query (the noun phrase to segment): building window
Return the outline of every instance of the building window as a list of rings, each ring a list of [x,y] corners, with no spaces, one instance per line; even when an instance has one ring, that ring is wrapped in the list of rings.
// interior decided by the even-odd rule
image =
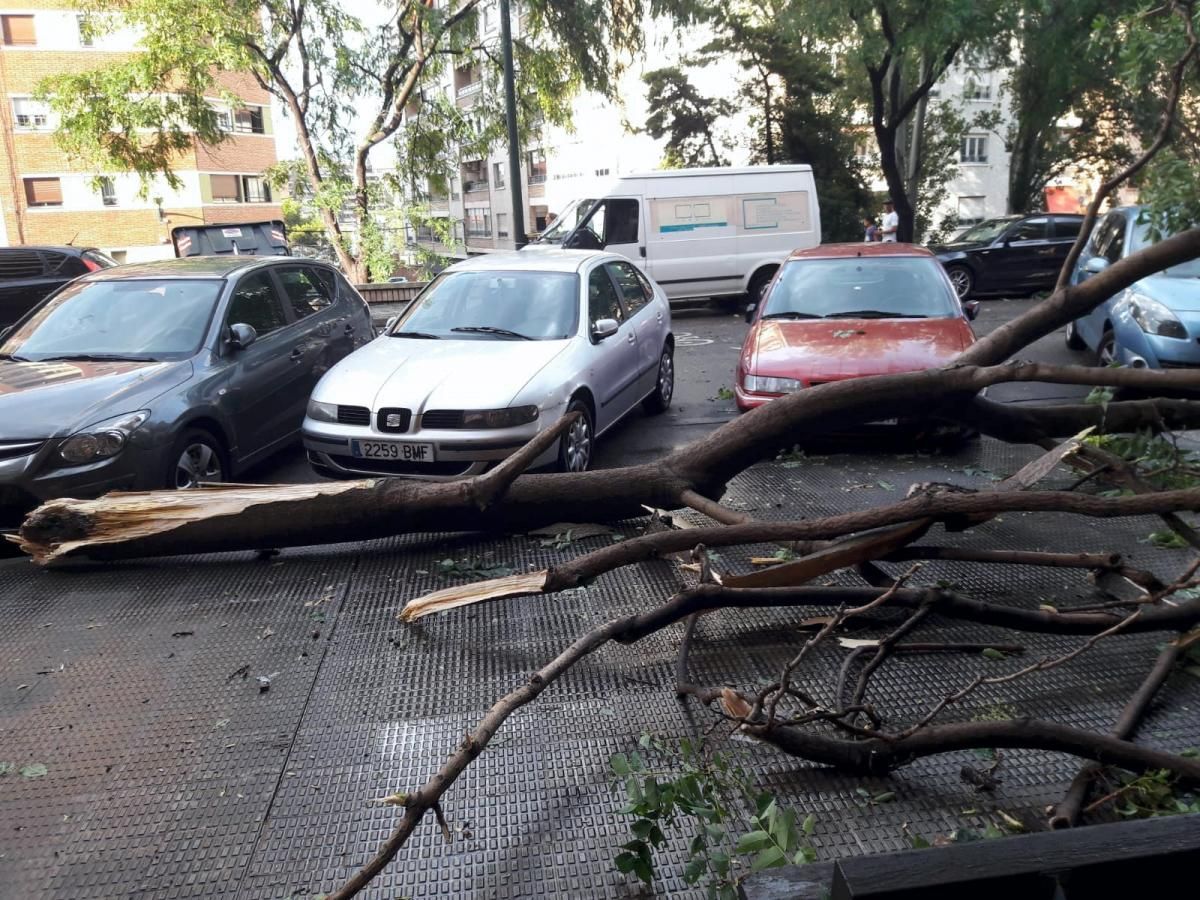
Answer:
[[[960,150],[960,163],[986,163],[988,159],[987,152],[987,136],[970,136],[962,139]]]
[[[213,203],[237,203],[241,201],[239,178],[235,175],[214,175],[209,176],[211,188],[211,198]]]
[[[985,220],[985,197],[979,196],[959,197],[957,202],[958,210],[958,225],[964,227],[978,224]]]
[[[48,106],[44,103],[25,98],[17,98],[12,100],[15,124],[17,128],[32,130],[48,128],[49,112]]]
[[[79,46],[85,48],[90,48],[94,46],[94,42],[93,25],[88,14],[81,13],[76,15],[79,42]]]
[[[456,69],[454,75],[454,88],[458,97],[464,97],[478,92],[482,87],[482,83],[479,69],[472,66],[467,66]]]
[[[602,177],[607,176],[611,173],[609,168],[603,168],[601,169],[596,169],[594,174],[598,177]]]
[[[464,163],[461,168],[461,175],[464,192],[483,191],[488,189],[488,174],[486,161],[475,160]]]
[[[504,167],[503,163],[498,162],[493,164],[493,183],[496,188],[502,188],[505,186]]]
[[[242,184],[244,201],[248,203],[259,202],[268,202],[272,199],[269,185],[264,177],[258,176],[242,176],[241,180]]]
[[[33,15],[2,15],[0,19],[0,29],[2,33],[4,44],[10,46],[31,46],[36,45],[36,35]]]
[[[24,178],[24,186],[27,205],[31,207],[58,207],[63,205],[61,182],[57,176],[49,178]]]
[[[508,214],[498,213],[496,216],[496,236],[499,238],[505,238],[509,237],[508,218]]]
[[[467,237],[486,237],[491,235],[491,220],[490,207],[469,208],[465,212],[465,228]]]
[[[983,101],[991,99],[991,85],[973,78],[967,80],[964,86],[963,93],[964,99],[971,101]]]
[[[114,180],[110,177],[104,176],[99,179],[99,191],[103,205],[107,207],[112,207],[117,205],[117,199]]]
[[[262,107],[255,106],[242,108],[234,111],[232,118],[232,131],[242,133],[265,134],[264,111]]]
[[[539,149],[529,151],[526,155],[528,173],[528,184],[540,184],[545,183],[547,170],[544,150]]]

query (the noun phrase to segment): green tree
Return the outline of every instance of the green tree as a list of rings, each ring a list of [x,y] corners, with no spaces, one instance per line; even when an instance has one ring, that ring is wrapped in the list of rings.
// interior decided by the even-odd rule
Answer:
[[[391,236],[398,232],[387,208],[403,186],[371,175],[371,162],[381,144],[394,147],[397,171],[442,181],[457,168],[457,159],[481,154],[504,137],[497,90],[484,92],[469,111],[434,89],[446,67],[478,66],[486,80],[496,81],[498,51],[480,38],[477,17],[481,1],[381,0],[367,21],[336,0],[227,0],[211,5],[187,0],[83,0],[95,31],[130,25],[140,31],[142,52],[87,72],[49,77],[40,90],[61,116],[60,144],[75,157],[101,170],[132,170],[147,180],[158,174],[178,184],[173,168],[195,138],[216,145],[226,138],[207,98],[220,95],[236,105],[237,99],[221,88],[220,72],[247,72],[279,101],[295,126],[301,163],[295,168],[342,267],[353,278],[366,281],[372,268],[382,275],[391,271]],[[522,88],[520,120],[525,131],[536,121],[567,124],[571,96],[582,87],[608,91],[622,57],[639,46],[642,14],[659,10],[660,0],[580,0],[567,4],[541,0],[522,3],[528,31],[514,50]],[[355,227],[345,229],[339,217],[348,212]]]
[[[728,100],[704,97],[692,84],[687,74],[678,67],[666,67],[645,73],[642,78],[647,87],[648,114],[645,129],[648,134],[656,139],[667,138],[665,148],[666,156],[672,167],[690,167],[719,166],[726,164],[717,148],[714,132],[715,123],[733,113],[733,105]]]

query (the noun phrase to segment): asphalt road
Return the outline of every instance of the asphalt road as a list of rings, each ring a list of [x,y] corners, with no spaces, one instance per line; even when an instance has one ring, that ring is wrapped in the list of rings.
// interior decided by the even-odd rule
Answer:
[[[733,400],[721,396],[731,389],[739,351],[748,328],[742,316],[708,309],[676,311],[672,319],[676,340],[676,394],[669,412],[652,417],[637,409],[600,439],[597,449],[596,467],[609,468],[647,461],[693,441],[738,415]],[[239,478],[242,482],[293,483],[322,480],[310,471],[301,448],[295,447],[280,453]],[[1083,396],[1088,389],[1065,386],[1018,383],[991,388],[989,398],[1010,402],[1051,401]],[[1037,299],[983,300],[979,317],[974,324],[977,335],[982,336],[1032,307]],[[1087,354],[1066,350],[1061,331],[1037,342],[1024,354],[1031,360],[1063,364],[1089,362]]]

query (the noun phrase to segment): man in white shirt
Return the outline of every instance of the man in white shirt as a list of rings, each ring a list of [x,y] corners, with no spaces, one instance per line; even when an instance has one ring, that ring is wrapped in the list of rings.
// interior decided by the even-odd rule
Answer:
[[[885,212],[882,219],[882,225],[881,229],[883,242],[897,242],[898,220],[898,215],[895,211],[893,202],[889,200],[884,202]]]

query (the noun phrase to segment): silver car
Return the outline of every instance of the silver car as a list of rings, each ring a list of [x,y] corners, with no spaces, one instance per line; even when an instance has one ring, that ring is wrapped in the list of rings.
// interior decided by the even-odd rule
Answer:
[[[483,255],[454,265],[440,274],[381,336],[334,367],[318,384],[309,403],[302,436],[313,468],[322,475],[344,477],[379,474],[445,480],[478,474],[509,455],[568,411],[580,411],[579,420],[534,466],[555,465],[563,471],[585,471],[592,463],[595,439],[640,403],[651,413],[665,411],[673,394],[674,373],[670,310],[664,293],[624,257],[608,253],[553,250]]]
[[[368,308],[358,293],[329,265],[286,257],[225,256],[189,258],[109,268],[74,280],[0,335],[0,526],[9,526],[39,502],[61,496],[90,497],[112,490],[180,488],[228,479],[297,438],[309,394],[322,374],[373,336]]]

